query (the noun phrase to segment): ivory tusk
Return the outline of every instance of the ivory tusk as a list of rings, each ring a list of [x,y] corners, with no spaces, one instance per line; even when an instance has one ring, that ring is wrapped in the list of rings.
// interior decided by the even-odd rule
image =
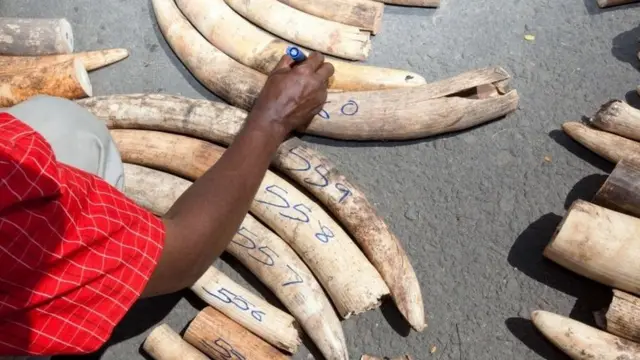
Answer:
[[[292,316],[273,306],[261,298],[248,291],[214,267],[210,267],[190,289],[204,301],[253,333],[273,345],[290,353],[296,353],[301,341]]]
[[[280,238],[248,214],[226,251],[238,259],[272,291],[295,317],[315,343],[326,359],[348,359],[348,354],[343,331],[339,319],[321,287],[308,268],[293,250]],[[166,213],[183,192],[190,186],[191,182],[170,174],[132,164],[125,164],[125,193],[137,203],[158,215]]]
[[[374,91],[329,93],[326,106],[314,120],[306,132],[317,135],[349,140],[382,140],[418,138],[462,129],[489,121],[513,111],[517,108],[518,100],[517,92],[513,90],[489,99],[471,99],[455,96],[451,96],[482,85],[492,84],[502,90],[509,76],[501,67],[474,70],[449,79],[417,87]],[[152,0],[160,28],[171,47],[189,70],[206,86],[217,95],[234,105],[249,110],[266,80],[266,76],[242,65],[215,48],[194,29],[171,0]],[[453,107],[455,111],[449,112]]]
[[[4,17],[0,19],[0,54],[4,55],[27,56],[33,56],[59,54],[68,54],[73,52],[74,46],[74,40],[72,28],[69,22],[65,19],[17,18],[10,18]]]
[[[609,360],[632,359],[640,358],[640,345],[589,326],[569,318],[548,312],[544,311],[534,311],[531,316],[532,321],[538,330],[550,341],[574,360]]]
[[[614,295],[608,311],[606,313],[606,330],[610,333],[636,342],[640,342],[640,299],[627,293],[614,289],[613,292]]]
[[[616,166],[595,196],[593,202],[599,205],[615,211],[621,212],[638,217],[640,217],[640,166],[624,159],[618,162]]]
[[[280,2],[304,12],[325,19],[357,27],[363,30],[372,32],[374,34],[378,33],[379,31],[384,10],[384,4],[368,0],[279,0]]]
[[[210,43],[237,61],[264,74],[269,74],[275,67],[285,53],[289,44],[260,29],[239,15],[222,0],[177,0],[177,4],[181,11]],[[369,66],[333,59],[326,60],[334,65],[335,72],[330,81],[330,88],[344,90],[366,90],[414,86],[426,83],[425,79],[418,74],[402,70]],[[367,3],[377,5],[381,4],[366,0]]]
[[[378,307],[381,298],[390,292],[379,274],[340,226],[319,206],[296,188],[268,170],[251,207],[251,211],[277,233],[296,251],[314,273],[329,294],[340,315],[344,318]],[[111,132],[125,162],[133,163],[163,170],[191,179],[198,178],[219,159],[225,149],[207,142],[187,137],[157,132],[138,130],[112,130]]]
[[[576,200],[569,209],[553,238],[544,251],[544,256],[564,267],[576,273],[611,287],[638,294],[640,293],[640,264],[637,260],[640,256],[640,240],[637,236],[640,232],[640,219],[610,210],[582,200]]]
[[[440,3],[440,0],[372,0],[387,4],[398,5],[408,6],[425,7],[439,7]]]
[[[613,100],[604,104],[595,115],[591,122],[593,125],[602,130],[612,133],[634,140],[640,140],[640,110],[637,109],[622,101],[617,100]]]
[[[210,359],[197,349],[182,339],[179,334],[174,331],[166,324],[162,324],[154,328],[143,343],[143,348],[154,360],[207,360]]]
[[[215,360],[242,359],[268,359],[279,360],[290,359],[290,357],[286,356],[273,347],[221,313],[211,307],[207,307],[198,314],[188,327],[184,335],[185,340]]]
[[[130,55],[126,49],[108,49],[106,50],[93,51],[70,54],[42,56],[33,56],[29,57],[23,56],[0,56],[0,75],[11,74],[17,74],[35,68],[40,68],[66,62],[73,59],[80,59],[88,72],[94,70],[113,64],[126,58]]]
[[[316,17],[274,0],[225,0],[228,5],[245,18],[264,29],[282,38],[297,44],[328,54],[352,60],[364,60],[368,57],[371,46],[370,33],[353,26],[346,25]]]
[[[581,144],[597,154],[611,162],[616,163],[623,159],[635,162],[640,161],[640,144],[636,142],[614,134],[595,129],[578,122],[567,122],[562,125],[564,132]]]
[[[601,8],[605,8],[614,6],[623,5],[634,3],[640,1],[638,0],[597,0],[598,6]]]
[[[390,230],[363,193],[354,184],[344,177],[329,160],[297,139],[293,138],[283,143],[274,158],[272,165],[310,192],[325,205],[351,234],[386,282],[399,309],[414,329],[421,331],[426,327],[423,302],[419,283],[412,266],[400,242]],[[164,95],[117,95],[84,99],[77,102],[107,123],[108,127],[114,129],[144,129],[178,133],[228,145],[240,130],[247,114],[243,111],[222,103]]]
[[[35,95],[48,95],[74,99],[92,95],[92,89],[88,75],[81,61],[77,59],[62,63],[56,64],[17,75],[8,75],[0,76],[0,107],[9,107],[21,102]]]

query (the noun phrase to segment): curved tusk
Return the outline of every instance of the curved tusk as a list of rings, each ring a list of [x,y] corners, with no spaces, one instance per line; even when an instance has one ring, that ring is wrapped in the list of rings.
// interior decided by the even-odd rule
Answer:
[[[640,256],[640,241],[637,236],[640,232],[640,219],[610,210],[582,200],[576,200],[569,209],[553,238],[544,251],[544,256],[564,267],[576,273],[611,287],[634,293],[640,295],[640,264],[637,260]]]
[[[166,324],[161,324],[152,330],[146,339],[143,344],[143,348],[154,360],[207,360],[210,359],[197,349],[182,339],[179,334],[174,331]]]
[[[304,12],[325,19],[357,27],[363,30],[372,32],[374,34],[378,33],[379,31],[384,10],[384,4],[368,0],[279,0],[280,2]]]
[[[69,60],[69,61],[26,72],[18,75],[6,75],[0,76],[0,107],[9,107],[21,102],[35,95],[48,95],[67,98],[68,99],[76,99],[92,95],[92,89],[87,71],[79,59]]]
[[[204,301],[253,333],[275,346],[290,353],[296,353],[301,342],[298,331],[295,326],[295,321],[292,316],[275,307],[238,284],[214,267],[210,267],[190,289]]]
[[[313,134],[341,139],[366,140],[410,139],[459,130],[485,122],[513,111],[517,108],[518,96],[515,90],[504,93],[504,87],[509,76],[502,68],[496,67],[476,70],[442,81],[417,87],[374,91],[329,93],[326,106],[314,120],[306,131]],[[234,105],[249,110],[266,80],[266,76],[240,64],[213,46],[194,29],[172,0],[152,0],[160,28],[171,47],[189,70],[214,93]],[[470,99],[456,96],[441,98],[488,84],[495,85],[501,95],[486,99]],[[455,111],[447,112],[453,107]]]
[[[310,192],[328,208],[355,239],[386,282],[399,309],[415,330],[422,331],[426,326],[423,301],[419,282],[401,243],[390,230],[363,193],[351,182],[325,157],[295,138],[282,143],[274,159],[272,165]],[[117,95],[90,98],[77,101],[96,116],[104,120],[111,129],[146,129],[184,134],[229,146],[244,123],[246,112],[218,102],[163,95]]]
[[[109,49],[102,50],[60,55],[38,56],[0,56],[0,75],[15,74],[35,68],[40,68],[66,62],[73,59],[80,59],[84,65],[87,71],[95,70],[112,64],[122,60],[129,56],[128,50],[124,49]]]
[[[379,274],[340,226],[319,206],[296,188],[268,170],[250,210],[284,239],[304,260],[330,295],[340,315],[344,318],[378,307],[381,298],[390,292]],[[124,161],[159,169],[192,179],[198,178],[219,159],[225,149],[207,142],[187,137],[151,131],[135,130],[112,130],[111,133],[123,157]]]
[[[192,345],[215,360],[242,359],[268,359],[281,360],[290,359],[290,357],[286,356],[270,345],[254,335],[247,330],[218,311],[208,306],[198,314],[188,327],[184,335],[184,339]]]
[[[226,251],[238,259],[272,291],[295,317],[315,343],[326,359],[348,359],[348,354],[343,331],[339,319],[321,287],[308,268],[293,250],[280,238],[248,214]],[[125,193],[137,203],[158,215],[164,214],[189,186],[191,182],[170,174],[136,165],[125,163]]]
[[[606,313],[606,330],[610,333],[636,342],[640,342],[640,299],[627,293],[614,289],[613,292],[614,295],[608,311]]]
[[[531,316],[532,321],[539,331],[550,341],[573,359],[578,360],[606,360],[635,359],[640,358],[640,345],[589,326],[569,318],[548,312],[544,311],[534,311]]]
[[[612,210],[625,213],[633,216],[640,217],[640,165],[624,159],[619,161],[614,169],[594,197],[593,201],[594,203]]]
[[[592,128],[579,122],[567,122],[562,125],[563,130],[573,139],[597,154],[611,162],[616,163],[623,159],[635,162],[640,162],[640,144],[636,142],[614,134]]]
[[[71,24],[64,18],[45,19],[41,18],[16,18],[0,17],[0,54],[6,55],[25,56],[33,56],[59,54],[68,54],[73,52],[74,46],[74,38]]]
[[[346,25],[316,17],[274,0],[225,0],[228,5],[245,18],[263,29],[291,42],[328,54],[352,60],[364,60],[368,57],[371,46],[370,33],[353,26]]]
[[[239,15],[222,0],[177,0],[176,2],[181,11],[210,43],[237,61],[264,74],[269,74],[275,67],[285,53],[289,44],[260,29]],[[333,59],[326,59],[335,67],[335,72],[330,81],[330,88],[344,90],[366,90],[415,86],[427,83],[425,79],[418,74],[402,70],[369,66]],[[382,5],[371,1],[366,0],[367,3]]]
[[[427,7],[440,7],[440,0],[372,0],[387,4],[398,5],[408,6]]]
[[[613,100],[604,104],[595,115],[591,122],[593,125],[602,130],[612,133],[634,140],[640,140],[640,110],[636,109],[625,102],[618,100]]]

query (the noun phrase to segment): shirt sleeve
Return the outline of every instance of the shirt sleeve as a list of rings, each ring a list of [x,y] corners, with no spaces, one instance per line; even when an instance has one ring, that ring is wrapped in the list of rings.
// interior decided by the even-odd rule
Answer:
[[[140,296],[158,262],[164,243],[165,230],[162,221],[136,204],[102,179],[80,170],[57,162],[50,146],[42,136],[25,124],[7,114],[0,115],[0,355],[40,355],[77,354],[93,352],[106,342],[116,325]]]

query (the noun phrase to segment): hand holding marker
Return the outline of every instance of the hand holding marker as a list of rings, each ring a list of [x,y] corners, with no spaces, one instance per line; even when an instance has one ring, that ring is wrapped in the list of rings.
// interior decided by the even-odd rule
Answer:
[[[305,55],[301,50],[294,46],[289,46],[287,49],[287,54],[297,63],[299,63],[307,59]]]

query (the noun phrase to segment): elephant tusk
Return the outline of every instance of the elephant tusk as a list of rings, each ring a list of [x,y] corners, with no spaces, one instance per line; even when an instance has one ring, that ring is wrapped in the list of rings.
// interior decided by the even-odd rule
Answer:
[[[174,331],[166,324],[161,324],[153,329],[144,342],[143,347],[146,353],[156,360],[207,360],[210,359],[197,349],[182,339],[179,334]]]
[[[563,131],[576,141],[607,160],[611,162],[616,163],[623,159],[638,163],[640,160],[640,144],[634,141],[621,136],[598,130],[578,122],[567,122],[562,125]]]
[[[622,136],[632,140],[640,141],[640,110],[636,109],[625,102],[618,100],[613,100],[604,104],[595,115],[591,121],[591,124],[602,130]]]
[[[294,249],[311,269],[330,296],[340,315],[344,318],[378,307],[381,298],[390,292],[379,274],[345,232],[322,208],[293,186],[268,170],[251,207],[251,211],[277,233]],[[196,179],[218,160],[224,149],[205,141],[173,134],[139,130],[112,130],[111,132],[125,162],[147,166],[192,179]]]
[[[293,138],[280,145],[272,165],[314,195],[326,206],[354,238],[385,281],[398,308],[414,329],[421,331],[426,327],[423,301],[419,282],[411,264],[400,242],[390,230],[361,190],[344,176],[326,157],[310,148],[297,139]],[[169,132],[192,136],[228,146],[240,130],[247,115],[244,111],[218,102],[190,99],[176,96],[144,94],[134,95],[120,95],[82,99],[77,102],[106,122],[110,129],[143,129]]]
[[[242,359],[266,359],[281,360],[290,359],[290,357],[286,356],[270,345],[254,335],[244,328],[223,314],[211,307],[207,307],[198,314],[188,327],[184,335],[185,340],[215,360]]]
[[[605,182],[598,191],[594,197],[593,202],[596,204],[612,210],[628,214],[633,216],[640,217],[640,199],[638,190],[640,187],[640,165],[629,161],[625,159],[621,159],[618,163]]]
[[[228,5],[245,18],[263,29],[291,42],[328,54],[351,60],[364,60],[368,57],[371,46],[370,37],[370,32],[363,31],[358,28],[323,19],[298,10],[276,0],[225,0]]]
[[[357,27],[363,30],[372,32],[374,34],[379,32],[380,27],[384,10],[384,4],[368,0],[279,0],[280,2],[312,15],[325,19]]]
[[[222,0],[177,0],[176,2],[181,11],[210,43],[237,61],[264,74],[269,74],[276,66],[290,44],[260,29],[239,15]],[[335,73],[329,83],[331,89],[360,91],[386,88],[407,87],[425,84],[425,79],[418,74],[402,70],[361,65],[331,58],[326,60],[334,65]],[[371,1],[366,0],[367,3],[382,5]]]
[[[64,18],[52,19],[30,18],[14,18],[2,17],[0,20],[0,54],[4,55],[27,56],[34,56],[72,53],[74,48],[74,39],[72,27],[68,21]]]
[[[372,0],[387,4],[407,6],[426,7],[440,7],[440,0]]]
[[[614,289],[612,301],[606,313],[606,331],[610,333],[627,339],[636,342],[640,342],[640,299],[627,293]]]
[[[80,59],[88,72],[94,70],[113,64],[126,58],[130,55],[126,49],[108,49],[103,50],[84,52],[71,54],[40,56],[0,56],[0,76],[18,74],[31,69],[38,69],[57,64],[66,62],[73,59]]]
[[[244,288],[212,266],[196,282],[190,289],[208,304],[269,343],[289,353],[296,353],[301,342],[294,318],[290,315],[275,307]]]
[[[553,238],[544,251],[544,256],[564,267],[576,273],[611,287],[640,295],[640,264],[637,260],[640,256],[640,240],[636,237],[640,230],[640,219],[610,210],[582,200],[576,200],[569,209]]]
[[[534,311],[531,316],[532,321],[538,330],[550,341],[570,357],[575,360],[592,360],[594,359],[603,360],[635,359],[640,358],[640,345],[589,326],[569,318],[548,312],[544,311]]]
[[[33,69],[25,73],[14,75],[0,75],[0,107],[9,107],[21,102],[35,95],[48,95],[72,99],[76,99],[92,95],[92,88],[88,74],[82,63],[79,59],[73,59],[65,62],[51,65],[46,67]]]

